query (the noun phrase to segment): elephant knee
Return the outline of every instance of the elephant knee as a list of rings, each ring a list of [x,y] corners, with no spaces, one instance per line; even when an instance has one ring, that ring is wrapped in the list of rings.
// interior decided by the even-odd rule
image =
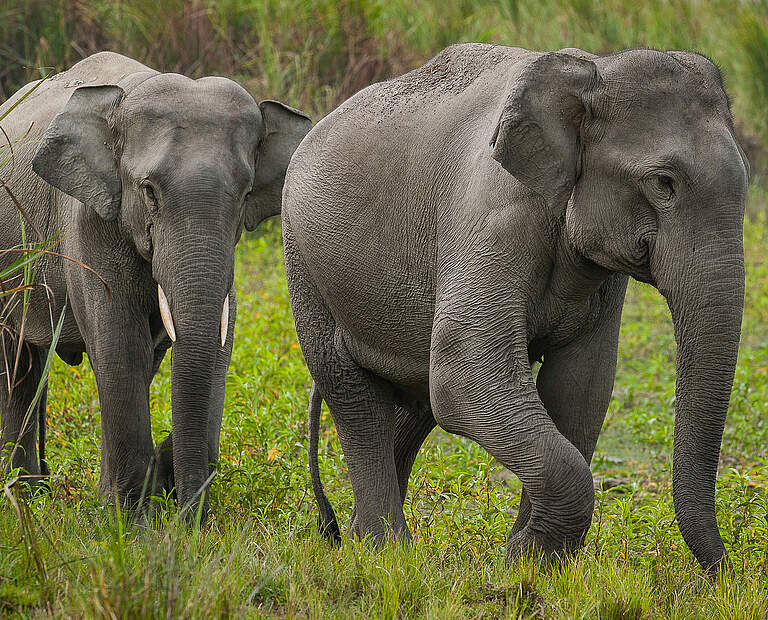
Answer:
[[[464,397],[459,387],[464,379],[460,381],[453,365],[445,363],[437,363],[433,361],[430,371],[430,398],[434,420],[445,431],[455,434],[461,434],[467,430],[466,405],[463,401]]]
[[[561,532],[567,547],[573,545],[579,547],[590,525],[594,509],[595,494],[591,470],[580,452],[564,438],[560,439],[556,448],[546,452],[543,461],[546,465],[541,477],[541,486],[537,494],[539,498],[533,498],[533,507],[532,522],[546,522],[550,524],[549,530]]]

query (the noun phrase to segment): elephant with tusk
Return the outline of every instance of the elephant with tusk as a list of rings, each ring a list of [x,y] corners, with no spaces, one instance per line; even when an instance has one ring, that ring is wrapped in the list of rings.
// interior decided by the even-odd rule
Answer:
[[[314,383],[310,411],[310,468],[324,533],[337,538],[339,526],[321,485],[317,463],[317,435],[321,400],[328,402],[345,456],[355,500],[351,530],[360,536],[409,535],[403,509],[409,475],[421,443],[435,425],[475,441],[523,481],[521,508],[506,545],[510,562],[534,549],[551,559],[579,549],[591,522],[595,494],[589,465],[610,399],[616,366],[620,319],[628,276],[653,285],[664,295],[671,311],[678,349],[673,467],[674,507],[681,534],[702,566],[713,575],[730,565],[715,519],[715,488],[719,451],[736,364],[744,299],[743,219],[750,167],[736,139],[728,101],[718,68],[704,56],[685,51],[632,50],[600,57],[574,48],[545,53],[503,46],[468,43],[449,47],[421,68],[361,91],[316,125],[295,153],[286,176],[282,217],[287,278],[298,337]],[[535,378],[531,364],[544,360]]]
[[[47,473],[37,456],[36,427],[39,417],[42,440],[45,398],[31,419],[25,420],[52,338],[48,293],[55,299],[54,322],[66,311],[57,353],[68,363],[79,363],[86,351],[97,381],[102,421],[100,495],[134,505],[142,493],[174,488],[181,505],[207,510],[207,494],[202,492],[218,458],[226,375],[231,353],[237,307],[233,285],[235,247],[243,231],[280,212],[284,174],[294,151],[312,125],[307,115],[275,101],[256,102],[238,83],[217,76],[194,80],[178,74],[163,74],[117,53],[101,52],[44,82],[12,111],[2,126],[11,138],[24,136],[14,147],[15,158],[8,184],[43,239],[61,233],[59,252],[92,268],[109,286],[112,297],[93,274],[74,263],[44,255],[40,260],[36,281],[47,286],[34,289],[23,329],[20,307],[8,317],[15,336],[4,341],[7,358],[16,352],[20,333],[23,339],[21,368],[29,369],[10,395],[3,379],[0,396],[2,444],[13,452],[13,463],[35,477]],[[172,346],[172,434],[161,446],[153,447],[149,411],[149,386],[164,356]],[[5,249],[21,244],[22,234],[32,235],[29,225],[22,231],[18,209],[6,193],[0,194],[0,242]],[[0,114],[14,105],[33,87],[30,83],[0,107]],[[154,488],[144,489],[145,480],[154,481]]]
[[[167,298],[161,286],[158,283],[158,299],[162,322],[171,341],[176,342],[176,332]],[[229,292],[225,297],[223,302],[220,323],[220,343],[223,348],[225,345],[228,331],[229,313],[230,309]]]

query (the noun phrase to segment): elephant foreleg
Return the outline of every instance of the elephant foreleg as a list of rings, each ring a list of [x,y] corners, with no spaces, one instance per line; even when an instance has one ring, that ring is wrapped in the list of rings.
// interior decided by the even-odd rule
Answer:
[[[99,495],[133,505],[157,491],[153,487],[154,471],[152,467],[154,457],[149,410],[149,386],[152,375],[154,353],[145,323],[126,318],[116,323],[122,326],[120,331],[89,334],[88,352],[98,388],[102,422],[101,469],[99,484]]]
[[[47,351],[24,343],[18,348],[18,341],[5,335],[2,350],[3,358],[0,362],[0,421],[2,428],[0,448],[4,448],[11,460],[11,467],[20,468],[34,490],[44,484],[44,477],[47,473],[47,467],[42,466],[38,457],[37,440],[38,423],[40,416],[45,414],[47,382],[40,386]],[[37,404],[31,408],[38,387],[41,391]]]
[[[518,297],[514,274],[508,273],[509,265],[502,261],[490,267],[486,264],[473,264],[470,259],[463,270],[445,278],[436,300],[430,359],[430,395],[435,418],[442,428],[477,442],[520,479],[530,495],[532,509],[528,523],[507,540],[507,560],[511,561],[534,550],[551,559],[576,551],[581,545],[591,521],[594,499],[591,472],[582,454],[557,428],[539,396],[530,371],[525,300]]]
[[[575,446],[589,465],[593,455],[611,397],[616,369],[618,337],[627,279],[624,275],[614,275],[604,284],[601,298],[603,303],[597,323],[592,329],[565,347],[545,354],[544,361],[537,378],[537,389],[541,400],[559,432]],[[518,515],[510,534],[511,539],[526,526],[530,517],[532,507],[528,491],[523,487]]]

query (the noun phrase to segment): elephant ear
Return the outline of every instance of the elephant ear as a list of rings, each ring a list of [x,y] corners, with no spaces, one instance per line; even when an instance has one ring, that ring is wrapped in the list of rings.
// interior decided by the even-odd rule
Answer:
[[[258,224],[267,218],[281,212],[282,191],[287,168],[294,152],[311,128],[312,124],[310,118],[300,111],[278,102],[267,100],[259,104],[264,124],[264,136],[258,148],[253,188],[247,197],[245,208],[245,225],[247,230],[254,230]]]
[[[515,83],[506,101],[490,144],[493,148],[492,156],[510,173],[549,202],[559,203],[568,199],[579,174],[580,156],[580,126],[586,114],[590,113],[591,97],[602,82],[593,62],[562,53],[545,53],[529,64]]]
[[[76,89],[64,107],[55,117],[43,135],[32,163],[33,170],[48,183],[93,209],[105,220],[112,221],[118,216],[121,199],[121,184],[118,172],[115,153],[115,139],[112,128],[113,115],[125,92],[116,85],[80,87]]]

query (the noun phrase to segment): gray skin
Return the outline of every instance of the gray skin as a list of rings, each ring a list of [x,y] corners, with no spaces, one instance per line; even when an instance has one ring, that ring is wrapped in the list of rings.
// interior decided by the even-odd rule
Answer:
[[[665,296],[671,311],[678,345],[673,479],[675,512],[683,537],[702,566],[713,574],[730,564],[716,524],[714,498],[718,458],[737,356],[744,297],[742,230],[749,169],[737,141],[719,70],[707,59],[694,53],[633,50],[602,57],[571,48],[550,54],[479,43],[451,46],[415,72],[364,89],[320,122],[300,145],[288,169],[283,198],[283,230],[287,276],[298,336],[316,388],[310,407],[310,433],[316,435],[321,398],[327,401],[345,454],[355,499],[351,531],[360,536],[409,535],[402,509],[411,467],[420,445],[434,425],[476,441],[521,479],[524,490],[519,515],[506,543],[508,562],[533,548],[549,559],[580,548],[592,517],[595,494],[589,465],[609,402],[615,374],[620,319],[628,276],[653,285]],[[323,531],[337,537],[338,525],[320,484],[314,435],[309,456]],[[544,360],[535,381],[531,363]]]
[[[197,508],[203,486],[218,459],[226,374],[231,354],[236,311],[233,278],[235,246],[244,228],[252,230],[264,219],[279,212],[284,173],[293,152],[312,124],[304,114],[274,101],[256,102],[243,88],[226,78],[210,77],[194,80],[175,74],[162,74],[127,57],[102,51],[46,81],[8,116],[2,126],[12,139],[30,134],[14,147],[15,158],[8,184],[43,238],[63,233],[58,251],[91,267],[107,281],[112,299],[96,276],[75,263],[50,257],[41,258],[36,280],[47,287],[35,289],[23,334],[21,369],[32,368],[8,400],[5,376],[0,397],[3,445],[17,443],[12,462],[34,476],[47,473],[38,460],[35,431],[38,416],[44,421],[46,399],[23,429],[23,421],[53,338],[48,294],[54,302],[53,323],[66,311],[63,329],[56,351],[69,364],[79,364],[87,351],[98,387],[102,426],[100,496],[136,504],[147,479],[155,482],[147,493],[175,487],[180,504]],[[172,434],[156,450],[153,446],[149,410],[149,386],[171,342],[158,309],[158,283],[166,294],[177,338],[172,349]],[[6,194],[0,194],[0,247],[11,248],[21,243],[19,212]],[[8,354],[15,352],[19,338],[4,335]],[[21,329],[20,307],[9,319],[12,329]],[[0,113],[15,103],[31,83],[0,107]],[[231,301],[228,321],[220,327],[226,297]],[[3,266],[18,255],[5,255]],[[28,224],[27,239],[36,238]]]

